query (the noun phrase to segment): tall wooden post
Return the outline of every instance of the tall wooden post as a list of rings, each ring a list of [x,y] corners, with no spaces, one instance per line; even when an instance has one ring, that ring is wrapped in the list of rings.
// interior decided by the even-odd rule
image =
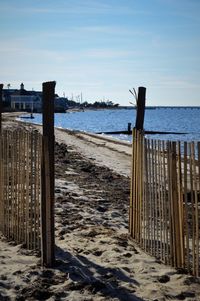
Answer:
[[[136,130],[143,130],[144,121],[145,109],[146,93],[146,88],[144,87],[139,87],[138,89],[138,93],[137,106],[136,121],[135,126]]]
[[[54,144],[55,140],[54,133],[54,102],[55,88],[56,82],[44,82],[43,85],[43,136],[42,151],[43,155],[42,157],[41,180],[42,184],[41,201],[41,219],[42,235],[41,242],[42,260],[42,264],[50,268],[54,263],[55,257],[55,245],[54,222],[54,188],[55,184],[54,169]]]
[[[3,189],[4,186],[3,181],[2,164],[2,139],[1,135],[2,125],[2,104],[3,84],[0,84],[0,212],[0,227],[2,232],[4,223],[4,211],[2,206],[3,202],[3,198],[2,197],[4,192]]]
[[[2,122],[2,109],[3,103],[2,105],[3,98],[2,100],[3,94],[2,96],[3,92],[3,84],[0,84],[0,132],[1,134]]]

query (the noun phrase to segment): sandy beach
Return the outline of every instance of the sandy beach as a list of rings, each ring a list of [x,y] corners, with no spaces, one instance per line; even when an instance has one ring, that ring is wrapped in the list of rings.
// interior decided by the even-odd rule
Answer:
[[[180,300],[193,301],[200,300],[200,279],[183,273],[184,272],[164,265],[154,258],[144,253],[128,236],[128,213],[130,182],[131,158],[131,144],[124,142],[116,142],[111,139],[78,132],[56,129],[55,166],[56,177],[55,190],[56,265],[54,269],[47,269],[40,266],[39,254],[25,249],[20,245],[16,245],[12,242],[7,242],[5,238],[0,235],[0,300],[16,300],[20,301],[34,300],[103,301],[116,301],[151,300],[155,301],[174,300]],[[7,117],[3,122],[3,127],[34,127],[41,131],[41,126],[25,125],[12,120]]]

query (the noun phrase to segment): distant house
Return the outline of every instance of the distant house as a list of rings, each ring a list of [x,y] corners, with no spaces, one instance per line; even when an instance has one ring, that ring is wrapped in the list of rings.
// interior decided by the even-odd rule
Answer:
[[[10,97],[11,98],[10,102],[10,106],[12,110],[29,111],[33,112],[37,112],[41,111],[42,107],[42,101],[41,97],[37,92],[33,91],[28,91],[24,89],[24,85],[25,84],[21,83],[20,88],[20,90],[17,90],[12,93]]]
[[[20,89],[3,89],[3,106],[4,110],[18,111],[35,112],[42,112],[42,92],[38,91],[28,91],[24,89],[24,84],[22,83],[21,82]],[[59,97],[56,93],[55,98],[55,112],[64,112],[68,109],[67,102],[67,98]]]
[[[24,111],[38,112],[41,111],[42,107],[42,104],[41,99],[39,96],[29,95],[11,95],[11,109],[15,110]]]

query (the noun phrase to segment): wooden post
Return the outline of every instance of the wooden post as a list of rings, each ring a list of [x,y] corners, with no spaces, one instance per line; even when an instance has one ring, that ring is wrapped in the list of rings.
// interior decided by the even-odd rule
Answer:
[[[3,88],[3,84],[0,84],[0,132],[1,134],[2,122],[2,103],[3,99],[2,101],[2,96],[3,90],[2,92]]]
[[[131,134],[131,123],[129,121],[128,126],[128,134]]]
[[[2,94],[3,84],[0,84],[0,212],[0,225],[1,231],[4,227],[3,226],[4,220],[3,207],[4,209],[3,202],[3,186],[4,188],[3,181],[3,173],[2,166],[3,168],[2,159],[3,148],[2,145],[1,129],[2,127],[2,115],[1,117],[2,111]]]
[[[137,108],[136,119],[135,128],[138,130],[143,130],[144,121],[145,109],[145,104],[146,98],[145,100],[146,94],[146,88],[144,87],[139,87],[138,90]]]
[[[55,88],[56,82],[44,82],[43,85],[43,136],[42,151],[43,155],[42,157],[41,180],[42,185],[41,208],[41,216],[42,236],[41,240],[42,260],[42,264],[50,268],[54,263],[55,257],[55,245],[54,222],[54,188],[55,184],[54,169],[54,140],[55,142],[54,133],[54,102]]]

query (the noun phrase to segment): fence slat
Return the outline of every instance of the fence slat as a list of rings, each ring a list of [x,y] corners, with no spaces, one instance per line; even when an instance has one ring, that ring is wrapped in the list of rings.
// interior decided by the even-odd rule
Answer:
[[[151,189],[150,206],[150,238],[151,248],[151,252],[152,256],[154,254],[153,249],[154,246],[153,241],[154,232],[153,225],[153,208],[154,192],[154,186],[153,169],[153,142],[151,139],[150,144],[150,163],[151,177],[150,175],[151,180],[150,185]]]
[[[196,217],[197,241],[197,251],[196,249],[197,255],[197,259],[196,272],[196,276],[200,276],[200,228],[199,230],[200,224],[200,204],[199,206],[200,202],[200,141],[199,143],[198,141],[197,146],[198,157],[197,155],[198,164],[197,162],[198,168],[197,184],[198,190],[198,203],[196,209]]]
[[[134,128],[132,131],[132,142],[133,140],[132,153],[131,168],[131,172],[130,189],[130,195],[129,212],[129,232],[132,237],[133,235],[133,193],[134,189],[133,185],[134,177]]]
[[[179,232],[180,246],[180,266],[183,267],[184,267],[184,247],[183,224],[183,195],[182,178],[182,174],[181,155],[181,144],[182,143],[178,142],[177,147],[178,147],[177,152],[177,174],[178,184],[177,182],[178,188],[178,203],[179,221],[179,226],[180,234]]]
[[[145,185],[148,185],[148,193],[149,191],[148,200],[149,200],[148,213],[149,213],[147,218],[148,218],[148,250],[151,254],[151,198],[152,194],[151,187],[152,189],[151,182],[151,168],[150,159],[151,161],[150,154],[150,140],[147,140],[147,151],[146,157],[147,155],[148,177],[148,183]]]
[[[163,201],[163,197],[162,199],[163,193],[162,176],[162,163],[161,146],[161,141],[158,141],[158,178],[158,187],[159,205],[158,203],[159,210],[158,208],[159,216],[159,232],[160,244],[158,248],[159,252],[158,253],[158,258],[160,255],[160,257],[163,261],[164,256],[163,255],[163,205],[162,207]]]
[[[185,215],[184,213],[185,219],[184,223],[185,225],[185,239],[186,257],[186,265],[188,272],[190,269],[190,264],[189,239],[189,235],[188,212],[188,201],[187,194],[188,188],[187,190],[188,182],[188,160],[187,156],[188,152],[188,146],[187,142],[184,142],[184,197]]]
[[[193,156],[192,155],[193,163],[193,168],[194,186],[194,219],[195,243],[194,256],[195,254],[194,263],[194,275],[198,276],[199,258],[199,233],[198,214],[198,200],[197,187],[197,183],[198,179],[197,174],[198,162],[195,157],[195,145],[193,142],[192,146],[192,150]]]
[[[194,189],[193,172],[193,163],[194,159],[193,158],[194,154],[193,149],[193,143],[189,143],[190,162],[190,175],[189,180],[190,178],[190,196],[191,196],[189,216],[190,228],[189,227],[190,232],[190,236],[192,236],[192,260],[191,265],[192,263],[192,270],[194,274],[195,258],[195,228],[194,211],[194,197],[193,193]]]
[[[147,151],[147,141],[145,138],[144,141],[143,153],[144,159],[144,184],[144,194],[143,207],[144,221],[143,219],[144,227],[144,242],[143,247],[146,252],[147,250],[147,243],[148,223],[149,213],[148,202],[147,200],[149,192],[148,187],[149,176],[148,173],[149,172],[148,169]]]

